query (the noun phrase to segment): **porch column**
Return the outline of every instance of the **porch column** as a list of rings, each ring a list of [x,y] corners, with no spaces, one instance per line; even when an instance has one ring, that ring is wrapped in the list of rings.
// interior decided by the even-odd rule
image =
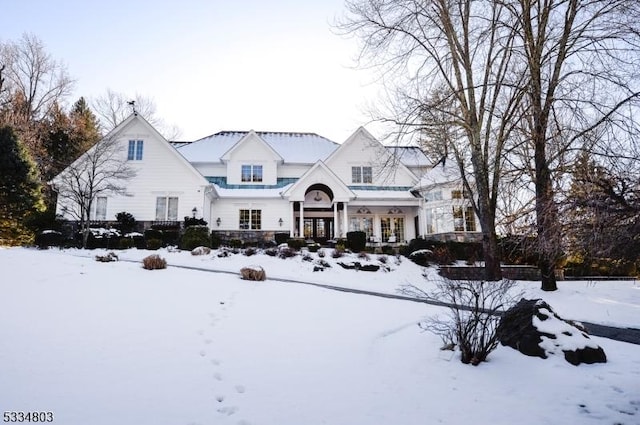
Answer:
[[[338,228],[338,203],[334,202],[333,206],[334,212],[334,220],[333,233],[332,238],[336,238],[337,237],[339,233]]]
[[[342,234],[341,235],[342,237],[346,237],[348,223],[347,208],[347,202],[345,202],[344,201],[343,206],[344,204],[343,213]]]
[[[304,238],[304,202],[300,200],[299,223],[299,236],[300,238]]]
[[[290,230],[290,237],[293,238],[295,234],[295,217],[294,208],[295,202],[289,202],[290,206],[289,212],[290,214]]]

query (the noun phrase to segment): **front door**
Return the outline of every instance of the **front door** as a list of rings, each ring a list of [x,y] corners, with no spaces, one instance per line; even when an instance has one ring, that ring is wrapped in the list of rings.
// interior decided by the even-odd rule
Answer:
[[[313,217],[313,218],[304,218],[304,239],[311,239],[323,245],[327,240],[332,238],[334,233],[333,226],[333,218]]]

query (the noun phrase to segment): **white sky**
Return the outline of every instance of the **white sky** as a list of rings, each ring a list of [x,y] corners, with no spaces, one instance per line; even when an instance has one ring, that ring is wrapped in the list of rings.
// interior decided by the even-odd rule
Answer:
[[[354,70],[354,58],[358,51],[356,41],[332,34],[331,23],[344,13],[344,0],[229,0],[188,0],[178,1],[160,0],[96,2],[92,1],[8,0],[9,4],[3,4],[1,40],[18,40],[24,31],[34,33],[45,43],[46,49],[54,58],[64,61],[76,83],[71,102],[83,95],[90,99],[105,93],[107,88],[130,95],[139,94],[152,98],[156,104],[159,118],[182,129],[182,140],[194,140],[221,130],[310,131],[341,143],[359,126],[369,122],[366,105],[373,101],[378,90],[370,71]]]

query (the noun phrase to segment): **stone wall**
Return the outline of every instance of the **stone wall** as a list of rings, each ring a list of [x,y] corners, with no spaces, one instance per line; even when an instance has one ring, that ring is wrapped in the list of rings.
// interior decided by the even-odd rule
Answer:
[[[454,280],[481,280],[484,276],[484,267],[476,266],[440,266],[439,273],[444,277]],[[541,281],[541,274],[539,269],[535,266],[519,265],[502,265],[501,269],[504,278],[513,280],[536,281]],[[562,270],[556,270],[556,279],[563,280],[564,278]]]

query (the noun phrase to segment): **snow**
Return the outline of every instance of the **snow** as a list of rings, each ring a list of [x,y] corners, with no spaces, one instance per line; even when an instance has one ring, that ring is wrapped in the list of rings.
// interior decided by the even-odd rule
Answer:
[[[311,164],[330,155],[339,145],[323,137],[313,133],[262,132],[255,132],[268,144],[288,163],[300,163]],[[223,131],[204,138],[178,148],[179,152],[190,162],[219,162],[222,156],[249,132],[243,131]]]
[[[559,356],[544,360],[525,356],[502,345],[489,356],[489,361],[476,367],[460,364],[456,353],[439,351],[440,339],[416,326],[424,317],[444,310],[420,303],[340,292],[275,279],[291,279],[394,294],[402,284],[430,285],[422,276],[424,270],[407,260],[387,259],[392,271],[364,272],[332,267],[322,272],[312,272],[313,264],[300,258],[281,259],[259,254],[248,257],[238,254],[219,259],[216,255],[194,256],[187,252],[157,251],[172,265],[183,265],[194,269],[170,268],[153,272],[142,269],[139,260],[153,252],[133,249],[118,252],[120,262],[98,263],[92,258],[106,251],[0,249],[2,307],[0,313],[0,411],[52,411],[58,424],[224,424],[247,425],[270,424],[455,424],[640,424],[640,346],[592,337],[606,351],[608,364],[572,366]],[[548,295],[538,290],[539,283],[519,283],[528,295],[545,299],[562,318],[638,326],[640,290],[637,282],[559,282],[560,290]],[[251,265],[263,267],[269,280],[254,283],[239,279],[239,269]],[[230,273],[212,273],[195,269],[219,269]],[[325,261],[334,264],[335,260],[326,249]],[[427,269],[427,276],[434,277],[434,269]]]

